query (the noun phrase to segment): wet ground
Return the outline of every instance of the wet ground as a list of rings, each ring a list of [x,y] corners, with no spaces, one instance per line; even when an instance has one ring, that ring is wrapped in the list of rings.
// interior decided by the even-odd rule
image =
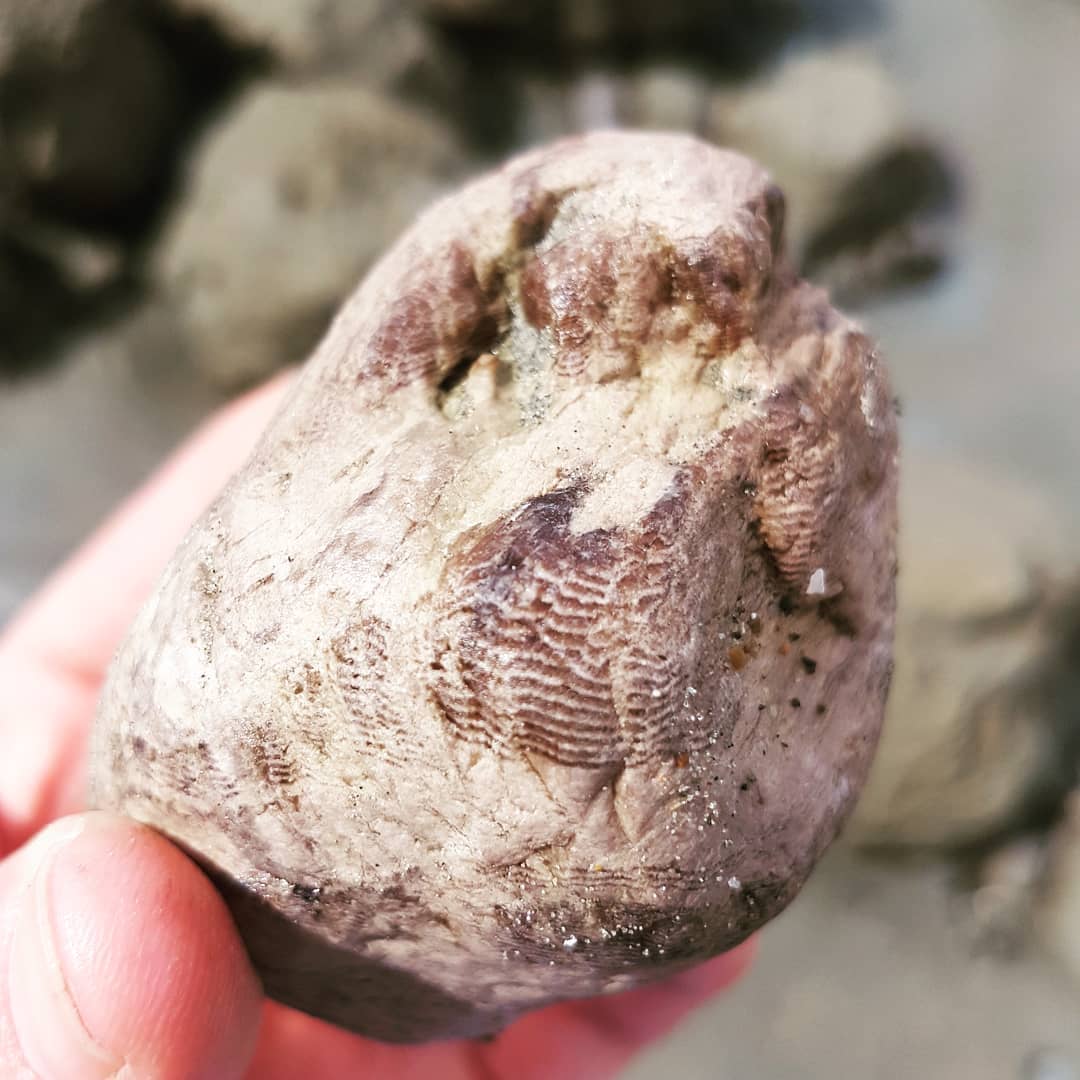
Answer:
[[[838,851],[828,857],[795,905],[763,934],[759,963],[742,985],[695,1016],[677,1034],[626,1071],[626,1080],[645,1080],[676,1075],[687,1080],[805,1080],[1072,1080],[1080,1075],[1080,992],[1040,957],[984,955],[972,945],[967,907],[955,898],[949,869],[941,865],[889,865]]]

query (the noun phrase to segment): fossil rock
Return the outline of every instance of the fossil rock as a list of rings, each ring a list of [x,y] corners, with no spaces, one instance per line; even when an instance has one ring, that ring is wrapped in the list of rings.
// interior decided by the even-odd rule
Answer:
[[[851,838],[870,845],[958,845],[986,839],[1021,822],[1031,811],[1058,801],[1072,780],[1076,745],[1075,718],[1080,702],[1080,597],[1072,584],[1066,527],[1047,502],[1027,485],[952,458],[907,454],[901,491],[900,573],[895,676],[880,750],[850,831]]]
[[[254,87],[209,133],[196,155],[187,192],[169,224],[156,259],[155,276],[196,345],[203,371],[221,385],[232,386],[252,381],[305,354],[318,339],[341,300],[396,235],[464,166],[454,137],[428,116],[348,83],[331,81],[299,86]]]
[[[413,1041],[493,1032],[528,1008],[644,983],[735,945],[789,903],[844,819],[870,762],[890,672],[896,439],[892,393],[868,339],[792,272],[780,253],[783,198],[752,162],[685,137],[606,134],[562,142],[519,158],[426,212],[347,302],[254,456],[186,540],[119,653],[104,693],[93,745],[93,800],[155,825],[194,853],[221,885],[269,992],[280,1000],[380,1039]]]

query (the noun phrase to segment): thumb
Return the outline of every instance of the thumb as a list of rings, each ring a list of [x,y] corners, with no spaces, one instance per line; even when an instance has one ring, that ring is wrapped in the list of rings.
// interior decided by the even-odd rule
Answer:
[[[45,1080],[224,1078],[241,1076],[255,1045],[262,993],[225,906],[203,874],[181,851],[153,831],[111,814],[89,813],[57,821],[0,865],[0,1075],[39,1077]]]

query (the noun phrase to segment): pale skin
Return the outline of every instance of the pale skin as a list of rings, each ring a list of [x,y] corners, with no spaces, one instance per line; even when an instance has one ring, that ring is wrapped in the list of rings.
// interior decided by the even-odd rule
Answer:
[[[673,1028],[685,1015],[737,979],[751,959],[751,943],[666,982],[604,999],[561,1005],[527,1016],[491,1042],[449,1043],[418,1048],[393,1047],[365,1040],[264,1000],[230,916],[208,881],[185,855],[161,836],[120,817],[85,811],[86,742],[102,677],[120,638],[184,533],[248,452],[279,401],[286,380],[279,379],[233,404],[209,422],[73,556],[0,634],[0,872],[0,1075],[18,1077],[154,1080],[371,1076],[465,1078],[612,1077],[644,1047]]]

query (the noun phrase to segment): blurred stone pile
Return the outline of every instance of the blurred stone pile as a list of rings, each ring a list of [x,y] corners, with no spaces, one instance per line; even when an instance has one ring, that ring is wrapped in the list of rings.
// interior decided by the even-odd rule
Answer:
[[[80,341],[133,364],[167,363],[231,392],[307,355],[342,298],[421,207],[461,179],[518,147],[588,128],[615,125],[688,130],[751,154],[768,166],[788,195],[788,244],[798,263],[848,307],[937,276],[949,259],[963,167],[912,125],[895,85],[859,30],[873,5],[818,0],[264,0],[4,0],[0,5],[0,378],[81,359]],[[863,846],[977,853],[973,906],[989,933],[1041,937],[1080,974],[1080,793],[1075,793],[1080,746],[1080,553],[1065,524],[1031,492],[971,463],[909,455],[905,475],[900,619],[895,684],[882,751],[850,835]]]
[[[889,722],[874,771],[852,824],[851,834],[865,845],[960,849],[990,843],[1053,816],[1076,779],[1080,752],[1080,560],[1064,521],[1038,492],[974,463],[908,450],[903,463],[898,624]]]
[[[5,0],[0,18],[0,371],[29,370],[51,357],[71,330],[102,319],[155,321],[155,333],[224,387],[235,388],[305,355],[341,299],[421,206],[464,176],[518,147],[585,128],[615,124],[692,130],[763,158],[790,194],[790,243],[800,261],[848,302],[901,282],[933,276],[943,263],[954,182],[940,152],[910,128],[893,85],[871,53],[849,42],[845,20],[811,20],[811,0],[671,0],[666,5],[610,0],[412,0]]]
[[[967,892],[969,929],[976,947],[1009,953],[1041,941],[1080,978],[1080,548],[1065,516],[1038,491],[973,462],[908,450],[902,470],[900,561],[895,669],[884,734],[868,784],[849,830],[849,839],[866,848],[897,852],[933,851],[954,855],[974,872]]]

